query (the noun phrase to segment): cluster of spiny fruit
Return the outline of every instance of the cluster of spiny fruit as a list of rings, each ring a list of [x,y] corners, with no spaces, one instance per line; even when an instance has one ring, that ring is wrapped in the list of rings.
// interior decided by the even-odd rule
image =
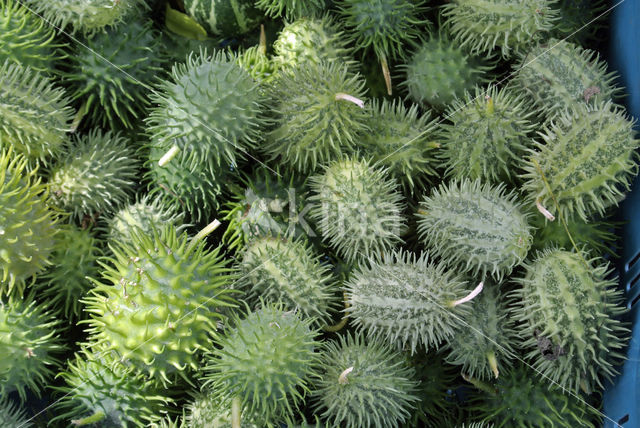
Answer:
[[[615,99],[622,93],[595,52],[580,45],[603,29],[591,23],[603,9],[568,0],[456,0],[443,4],[404,0],[0,0],[0,426],[23,427],[48,419],[53,426],[271,427],[326,426],[330,427],[459,426],[588,427],[599,424],[599,394],[622,362],[630,330],[622,321],[621,293],[604,256],[615,256],[616,224],[609,219],[637,171],[632,123]],[[26,409],[36,396],[47,398],[45,408]]]

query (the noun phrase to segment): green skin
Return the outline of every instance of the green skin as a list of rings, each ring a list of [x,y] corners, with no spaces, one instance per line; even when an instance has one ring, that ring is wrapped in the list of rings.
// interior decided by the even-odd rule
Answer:
[[[184,0],[184,5],[186,13],[192,17],[206,29],[210,34],[215,35],[235,36],[245,34],[258,26],[263,17],[259,10],[254,5],[254,0]]]
[[[284,17],[286,21],[290,22],[301,18],[318,16],[325,8],[325,0],[256,0],[256,7],[265,12],[265,14],[273,18]]]
[[[6,395],[0,398],[0,426],[12,428],[16,427],[25,428],[29,428],[33,426],[26,414],[26,411],[10,401]]]
[[[198,394],[195,398],[189,405],[186,419],[188,422],[188,428],[232,428],[231,400],[227,398],[222,400],[215,394]],[[244,414],[241,420],[241,428],[258,428],[258,426],[248,421]]]

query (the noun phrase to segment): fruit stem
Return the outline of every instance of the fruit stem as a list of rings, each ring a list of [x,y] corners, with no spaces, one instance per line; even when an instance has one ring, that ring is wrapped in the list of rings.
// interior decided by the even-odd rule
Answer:
[[[342,100],[349,101],[357,105],[361,108],[364,108],[364,101],[357,98],[348,94],[342,93],[337,93],[335,96],[335,100]]]
[[[465,303],[470,301],[478,295],[482,290],[484,285],[483,282],[480,282],[477,287],[473,290],[466,296],[458,300],[451,302],[450,307],[454,307],[460,304]]]
[[[201,240],[207,236],[221,225],[220,221],[216,219],[210,223],[197,233],[191,240],[187,249],[187,253],[190,253],[194,246]]]
[[[85,101],[77,112],[71,125],[70,132],[74,134],[77,130],[84,116],[87,114],[88,110],[88,105],[86,101]]]
[[[232,418],[231,425],[232,423],[232,428],[241,428],[241,402],[240,398],[236,396],[236,398],[235,396],[232,401],[232,405],[231,414]]]
[[[353,371],[354,367],[353,366],[346,369],[339,375],[338,382],[339,384],[344,385],[348,383],[348,381],[347,376]]]
[[[464,380],[470,383],[480,390],[495,395],[498,391],[489,384],[480,380],[469,376],[464,373],[460,374]]]
[[[497,359],[495,353],[491,351],[487,353],[487,357],[488,361],[490,367],[493,372],[496,379],[499,377],[499,372],[497,364]]]
[[[485,98],[487,102],[486,110],[486,114],[489,115],[493,115],[495,110],[494,107],[494,103],[492,97],[491,97],[487,95]]]
[[[339,331],[343,328],[344,328],[348,321],[348,315],[346,312],[342,319],[338,324],[331,326],[325,326],[322,330],[329,332],[335,332]],[[349,308],[349,305],[347,296],[346,292],[343,292],[343,296],[344,300],[345,310]]]
[[[173,145],[161,158],[158,162],[158,166],[162,167],[164,166],[169,162],[179,153],[180,149],[177,145]]]
[[[554,221],[556,217],[552,214],[541,204],[540,199],[536,199],[536,206],[539,212],[543,214],[549,221]]]
[[[105,418],[106,414],[102,411],[98,411],[92,415],[82,419],[76,420],[72,420],[71,423],[76,426],[84,426],[96,423],[101,421]]]
[[[266,35],[264,25],[265,24],[261,24],[260,27],[259,51],[262,55],[266,55],[267,50]]]
[[[382,55],[380,59],[381,65],[382,70],[385,81],[386,86],[388,95],[391,96],[392,94],[392,85],[390,73],[386,57],[385,55]]]

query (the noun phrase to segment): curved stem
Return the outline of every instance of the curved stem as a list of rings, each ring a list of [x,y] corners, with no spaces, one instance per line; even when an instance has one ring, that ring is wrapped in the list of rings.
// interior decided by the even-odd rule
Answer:
[[[104,412],[102,411],[98,411],[92,415],[82,419],[78,420],[72,420],[71,423],[76,426],[84,426],[96,423],[102,421],[106,416]]]
[[[364,108],[364,101],[360,99],[345,93],[336,93],[335,98],[335,100],[343,100],[351,102],[357,105],[361,108]]]
[[[496,379],[499,377],[499,372],[497,364],[497,359],[495,353],[496,352],[491,351],[487,353],[487,357],[490,368],[491,368]]]
[[[474,298],[481,292],[484,286],[483,282],[480,282],[477,287],[473,290],[466,296],[462,298],[455,301],[451,302],[450,306],[453,307],[457,306],[457,305],[471,301]]]
[[[342,319],[338,324],[331,326],[325,326],[322,330],[329,332],[335,332],[339,331],[343,328],[344,328],[348,321],[348,315],[349,314],[345,313]],[[349,308],[349,305],[346,292],[343,291],[343,296],[344,300],[345,310]]]
[[[343,385],[348,383],[348,379],[347,378],[348,374],[352,372],[354,369],[354,367],[353,366],[346,369],[340,374],[338,379],[338,383]]]
[[[161,158],[158,162],[158,165],[162,167],[172,160],[180,151],[180,149],[177,145],[173,145]]]
[[[232,428],[241,428],[241,402],[240,398],[236,396],[236,397],[233,398],[232,403],[232,407],[231,412],[232,418],[231,425],[232,423]]]
[[[392,96],[392,86],[391,77],[386,57],[384,54],[380,59],[382,71],[384,77],[388,95]]]
[[[220,226],[221,222],[215,219],[196,234],[191,240],[187,249],[186,253],[188,254],[199,241],[203,239]]]

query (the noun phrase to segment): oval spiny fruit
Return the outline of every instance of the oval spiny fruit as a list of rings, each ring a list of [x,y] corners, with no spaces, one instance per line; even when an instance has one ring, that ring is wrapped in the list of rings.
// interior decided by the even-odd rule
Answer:
[[[539,133],[545,144],[537,143],[524,164],[525,171],[523,188],[542,210],[554,211],[568,221],[576,216],[585,221],[593,214],[603,215],[610,205],[616,205],[624,190],[629,188],[632,180],[638,170],[636,149],[640,146],[640,139],[635,138],[632,121],[627,118],[623,108],[615,106],[609,102],[590,106],[583,104],[575,104],[573,109],[564,113]]]
[[[445,23],[451,30],[456,42],[460,47],[469,49],[473,53],[491,53],[498,48],[503,58],[511,58],[515,53],[524,52],[533,43],[543,37],[544,33],[553,29],[555,22],[559,19],[554,0],[455,0],[444,5],[442,14],[445,19]]]
[[[519,331],[527,357],[542,376],[563,388],[576,392],[581,388],[589,392],[595,387],[603,388],[601,378],[611,380],[617,372],[615,366],[620,364],[625,357],[620,351],[629,339],[628,331],[616,317],[625,312],[622,302],[622,291],[616,289],[617,281],[611,278],[611,272],[604,259],[588,259],[585,252],[577,253],[554,249],[538,253],[534,261],[525,265],[525,275],[518,280],[523,287],[512,294],[518,300],[512,315],[522,324]]]
[[[340,305],[335,300],[335,292],[329,266],[320,264],[320,256],[315,254],[310,246],[303,240],[294,240],[272,237],[261,237],[250,243],[242,255],[238,268],[240,276],[236,287],[246,292],[246,300],[253,308],[261,299],[266,303],[282,302],[284,310],[299,310],[304,317],[312,318],[320,325],[328,321],[329,311]]]
[[[315,170],[318,166],[339,158],[345,153],[352,152],[359,134],[367,130],[366,123],[366,113],[362,107],[365,84],[360,75],[351,73],[345,63],[323,61],[317,64],[308,62],[295,69],[292,74],[283,72],[271,91],[272,109],[275,114],[275,127],[267,134],[264,150],[274,158],[280,156],[283,162],[303,172]]]
[[[366,427],[384,428],[398,425],[408,418],[418,399],[416,392],[418,384],[416,372],[402,354],[380,339],[366,341],[359,333],[354,336],[348,333],[337,341],[327,341],[322,349],[320,363],[322,370],[312,395],[316,412],[321,412],[320,416],[331,426],[337,426],[349,428]]]
[[[427,248],[431,249],[448,265],[467,273],[484,277],[488,274],[499,281],[524,260],[530,248],[532,239],[530,228],[527,222],[527,215],[518,201],[515,192],[506,193],[504,185],[493,186],[476,181],[463,180],[459,182],[453,181],[448,184],[443,184],[429,196],[425,196],[416,215],[418,219],[418,230],[420,238]]]
[[[476,87],[474,96],[467,92],[463,99],[454,101],[446,114],[451,123],[441,125],[442,158],[447,169],[446,175],[455,179],[479,179],[483,181],[497,184],[503,181],[512,181],[515,175],[514,171],[517,167],[523,155],[534,127],[533,111],[523,97],[507,89],[499,89],[493,86],[486,90]]]
[[[440,146],[436,133],[436,119],[430,120],[429,114],[419,115],[418,106],[413,104],[407,109],[404,104],[396,100],[392,102],[385,99],[383,101],[373,100],[368,125],[371,131],[363,134],[359,140],[363,155],[370,158],[379,165],[387,168],[390,175],[401,183],[404,189],[409,193],[427,186],[431,179],[437,175],[436,167],[438,166],[434,153]]]
[[[38,273],[50,264],[51,255],[55,248],[55,237],[57,216],[48,209],[46,187],[40,184],[40,179],[36,177],[36,171],[26,172],[27,161],[20,155],[14,155],[10,147],[8,151],[0,150],[0,295],[12,292],[22,296],[26,280]]]
[[[232,414],[231,410],[232,404],[230,399],[226,398],[221,399],[215,393],[198,394],[188,406],[187,420],[189,428],[232,428]],[[258,428],[258,426],[248,421],[244,414],[242,415],[241,422],[241,428]]]
[[[29,159],[30,163],[44,162],[51,156],[59,153],[65,137],[65,133],[70,131],[74,113],[69,100],[62,89],[56,88],[48,78],[19,64],[13,64],[7,59],[0,67],[0,148],[11,146],[17,153],[21,153]]]
[[[563,223],[564,222],[558,221],[549,222],[544,216],[538,215],[533,216],[532,225],[535,229],[532,250],[544,250],[548,248],[562,248],[566,250],[574,249],[573,242],[580,248],[584,248],[596,255],[601,256],[607,254],[611,256],[615,256],[616,243],[619,239],[616,229],[620,228],[620,223],[606,220],[589,220],[587,223],[579,218],[572,219],[565,222],[569,233],[568,235]]]
[[[0,396],[0,426],[8,428],[29,428],[33,426],[29,418],[27,418],[25,410],[20,408],[18,405],[10,401],[8,395]]]
[[[37,306],[31,295],[21,299],[14,296],[0,302],[0,354],[2,358],[0,362],[0,396],[4,396],[16,390],[23,403],[27,396],[27,389],[39,396],[41,395],[41,387],[47,384],[55,367],[60,363],[54,355],[63,351],[57,332],[58,321],[41,307]]]
[[[187,14],[193,18],[200,24],[210,33],[215,35],[234,36],[245,34],[258,26],[260,22],[264,17],[256,7],[254,0],[184,0],[184,7]]]
[[[448,354],[445,359],[446,362],[453,365],[462,366],[462,372],[470,376],[485,379],[492,377],[497,378],[504,368],[511,366],[511,360],[516,357],[514,350],[518,348],[518,338],[516,334],[514,323],[510,319],[508,304],[500,295],[497,284],[488,284],[480,295],[474,299],[469,316],[466,319],[468,325],[464,328],[460,329],[447,344]]]
[[[211,251],[206,249],[202,238],[211,227],[206,228],[197,236],[189,241],[185,232],[177,236],[174,226],[167,226],[160,231],[154,230],[153,236],[135,234],[133,245],[122,244],[110,247],[114,255],[109,264],[104,264],[103,283],[96,282],[96,287],[85,301],[92,316],[90,332],[94,341],[102,343],[110,350],[114,350],[124,360],[129,360],[135,365],[166,385],[176,380],[178,375],[186,379],[186,370],[199,368],[198,351],[210,348],[217,329],[216,322],[224,317],[220,314],[221,307],[232,306],[233,300],[228,296],[230,292],[227,288],[232,278],[218,248]]]
[[[114,358],[108,351],[98,347],[94,349],[83,348],[80,353],[75,353],[75,360],[68,363],[66,370],[59,374],[65,381],[67,385],[54,388],[64,396],[54,403],[57,413],[52,422],[58,421],[75,426],[91,425],[109,427],[124,427],[128,426],[147,427],[150,422],[156,421],[162,417],[163,407],[172,401],[165,397],[167,391],[161,391],[155,383],[133,368]]]
[[[220,348],[212,348],[205,371],[204,386],[220,397],[230,397],[239,401],[243,410],[242,414],[251,420],[260,421],[259,426],[280,426],[276,423],[291,416],[299,409],[305,394],[309,392],[308,384],[311,377],[317,376],[317,358],[315,351],[319,344],[314,338],[318,333],[310,328],[313,319],[303,319],[293,311],[285,312],[281,306],[268,305],[254,312],[249,312],[245,319],[236,319],[234,325],[220,341]]]
[[[97,241],[89,230],[78,228],[72,225],[62,225],[55,236],[56,247],[51,256],[51,265],[35,284],[34,288],[39,299],[45,301],[51,308],[53,312],[61,314],[70,321],[74,321],[81,317],[83,309],[80,299],[93,287],[87,277],[97,277],[99,267],[97,261],[101,254]]]
[[[152,22],[135,15],[131,20],[107,32],[100,32],[91,38],[84,40],[82,46],[77,47],[67,72],[63,73],[63,77],[69,84],[71,97],[76,101],[84,103],[83,108],[91,125],[113,128],[122,125],[127,128],[133,128],[137,120],[146,115],[146,109],[149,105],[149,92],[153,90],[145,82],[160,70],[161,62],[156,55],[160,48],[160,38],[152,27]]]
[[[451,42],[445,32],[441,31],[438,35],[432,36],[418,47],[409,60],[402,68],[406,78],[402,83],[412,101],[441,110],[468,91],[487,80],[486,74],[490,67],[479,59],[468,54],[464,48]]]
[[[83,216],[109,213],[123,204],[133,193],[137,178],[138,162],[128,140],[118,133],[114,134],[110,132],[104,134],[99,130],[93,130],[90,134],[75,138],[66,145],[65,152],[51,170],[49,182],[52,203],[71,214],[73,219],[80,220]]]
[[[619,94],[620,89],[613,86],[616,77],[614,73],[607,73],[607,65],[605,61],[600,60],[597,51],[586,49],[567,41],[551,39],[528,50],[527,55],[522,55],[519,63],[514,64],[514,76],[511,82],[517,92],[525,93],[539,110],[550,119],[554,119],[566,110],[573,110],[577,104],[588,104],[597,105],[599,101],[607,101]]]
[[[325,7],[325,0],[256,0],[256,7],[266,13],[266,15],[275,18],[283,16],[288,21],[302,18],[318,16],[322,12]]]
[[[310,177],[310,187],[315,194],[308,199],[313,204],[309,214],[319,227],[322,238],[330,243],[340,256],[351,262],[360,261],[375,257],[383,251],[389,250],[402,241],[400,236],[405,226],[405,222],[402,216],[402,196],[396,189],[396,181],[387,178],[387,170],[372,167],[367,161],[353,160],[337,161],[325,169],[324,173]]]
[[[416,258],[413,254],[402,252],[395,253],[385,253],[379,261],[372,261],[370,266],[362,265],[352,276],[346,284],[349,306],[347,310],[356,325],[373,335],[377,335],[400,348],[409,348],[413,354],[421,347],[437,347],[443,340],[452,338],[456,331],[464,326],[464,321],[470,313],[469,305],[459,301],[469,293],[467,283],[450,271],[445,270],[442,264],[434,264],[425,253]]]

